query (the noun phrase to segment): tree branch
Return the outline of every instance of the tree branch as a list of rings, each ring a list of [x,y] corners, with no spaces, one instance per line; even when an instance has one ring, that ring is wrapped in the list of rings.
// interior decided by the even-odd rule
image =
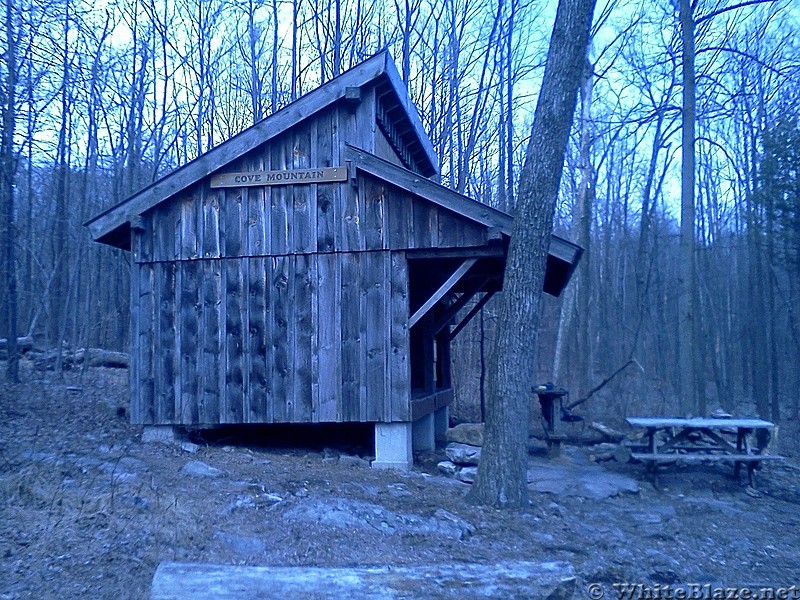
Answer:
[[[595,393],[599,391],[609,383],[628,366],[635,363],[643,373],[645,371],[639,362],[635,358],[631,358],[624,364],[594,387],[583,397],[571,403],[563,409],[568,412],[589,400]]]
[[[761,4],[775,3],[778,0],[748,0],[744,2],[730,6],[724,7],[695,19],[695,25],[698,25],[721,14],[749,6]]]
[[[714,46],[705,48],[696,51],[696,55],[709,52],[726,52],[747,58],[752,61],[777,75],[784,75],[781,71],[771,66],[771,65],[755,56],[746,52],[734,48],[723,46]]]

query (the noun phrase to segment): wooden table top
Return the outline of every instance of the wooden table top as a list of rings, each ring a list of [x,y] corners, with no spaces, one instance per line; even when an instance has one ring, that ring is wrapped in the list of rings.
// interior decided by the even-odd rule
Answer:
[[[648,428],[666,428],[671,427],[715,429],[724,428],[753,429],[769,429],[774,428],[774,424],[768,421],[759,419],[721,418],[663,418],[659,417],[649,418],[641,417],[643,418],[632,417],[625,420],[632,426]]]

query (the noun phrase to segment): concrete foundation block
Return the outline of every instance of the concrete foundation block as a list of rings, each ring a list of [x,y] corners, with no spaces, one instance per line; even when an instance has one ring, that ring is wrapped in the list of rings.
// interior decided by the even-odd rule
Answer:
[[[375,423],[375,460],[372,464],[372,468],[391,468],[407,470],[413,466],[412,443],[412,422],[397,422],[395,423]]]
[[[412,427],[412,436],[413,450],[418,451],[431,451],[435,450],[435,424],[434,413],[430,413],[414,421]]]

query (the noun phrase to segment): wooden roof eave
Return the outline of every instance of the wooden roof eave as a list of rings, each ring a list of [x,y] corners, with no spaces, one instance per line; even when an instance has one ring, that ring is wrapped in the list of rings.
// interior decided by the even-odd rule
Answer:
[[[384,180],[406,191],[416,195],[488,227],[498,228],[504,235],[510,236],[513,220],[510,215],[472,199],[420,175],[348,144],[345,155],[354,168],[358,169]]]
[[[120,230],[128,225],[132,217],[140,215],[285,131],[291,127],[346,96],[349,88],[363,86],[383,76],[390,82],[397,100],[404,110],[431,168],[438,173],[438,163],[431,143],[425,132],[418,114],[411,101],[388,51],[383,51],[344,73],[262,120],[112,207],[102,212],[85,223],[94,240],[127,249],[118,234]]]
[[[470,198],[406,169],[353,146],[346,145],[346,159],[350,161],[353,167],[386,181],[397,187],[492,229],[498,230],[504,238],[510,238],[513,224],[513,216]],[[549,259],[564,263],[564,277],[554,295],[558,295],[569,280],[583,252],[582,247],[552,233],[549,248]]]
[[[482,203],[413,172],[348,144],[346,148],[346,158],[351,161],[354,167],[389,182],[398,187],[488,227],[497,228],[505,237],[510,237],[513,224],[513,216]],[[559,259],[571,263],[578,257],[581,250],[579,246],[554,234],[551,237],[550,254]]]
[[[395,93],[398,101],[401,106],[427,161],[429,164],[434,174],[439,174],[439,169],[438,158],[432,143],[425,130],[418,112],[408,93],[407,88],[400,75],[394,63],[387,53],[386,70],[385,74]]]

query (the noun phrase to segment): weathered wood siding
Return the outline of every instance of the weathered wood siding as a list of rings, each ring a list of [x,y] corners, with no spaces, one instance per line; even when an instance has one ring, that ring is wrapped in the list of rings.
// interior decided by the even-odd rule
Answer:
[[[376,250],[474,246],[486,244],[486,228],[371,176],[358,172],[357,187],[347,182],[285,186],[211,189],[208,178],[143,216],[145,228],[138,248],[134,248],[134,261],[139,262],[172,261],[195,259]],[[351,129],[352,116],[346,109],[333,108],[294,128],[271,143],[235,162],[227,171],[295,169],[344,165],[340,150],[342,129]]]
[[[485,245],[485,228],[360,171],[355,182],[240,188],[210,189],[208,178],[143,215],[144,230],[134,231],[131,301],[134,356],[132,374],[132,421],[144,424],[188,424],[374,421],[406,421],[411,418],[407,249]],[[303,121],[283,135],[238,160],[225,170],[238,171],[340,166],[344,163],[344,141],[374,152],[376,143],[374,94],[364,93],[357,108],[337,105]],[[379,140],[380,152],[389,153],[385,140]]]
[[[314,184],[264,188],[202,189],[176,200],[169,206],[144,215],[145,229],[139,251],[134,252],[134,262],[154,262],[277,255],[483,246],[487,243],[487,229],[448,210],[416,197],[371,176],[358,173],[357,188],[348,183]]]
[[[142,263],[136,268],[135,327],[132,415],[134,423],[174,423],[189,424],[368,421],[400,421],[409,419],[409,366],[407,325],[392,316],[408,316],[406,262],[402,254],[383,251],[345,254],[291,255],[238,259]]]

